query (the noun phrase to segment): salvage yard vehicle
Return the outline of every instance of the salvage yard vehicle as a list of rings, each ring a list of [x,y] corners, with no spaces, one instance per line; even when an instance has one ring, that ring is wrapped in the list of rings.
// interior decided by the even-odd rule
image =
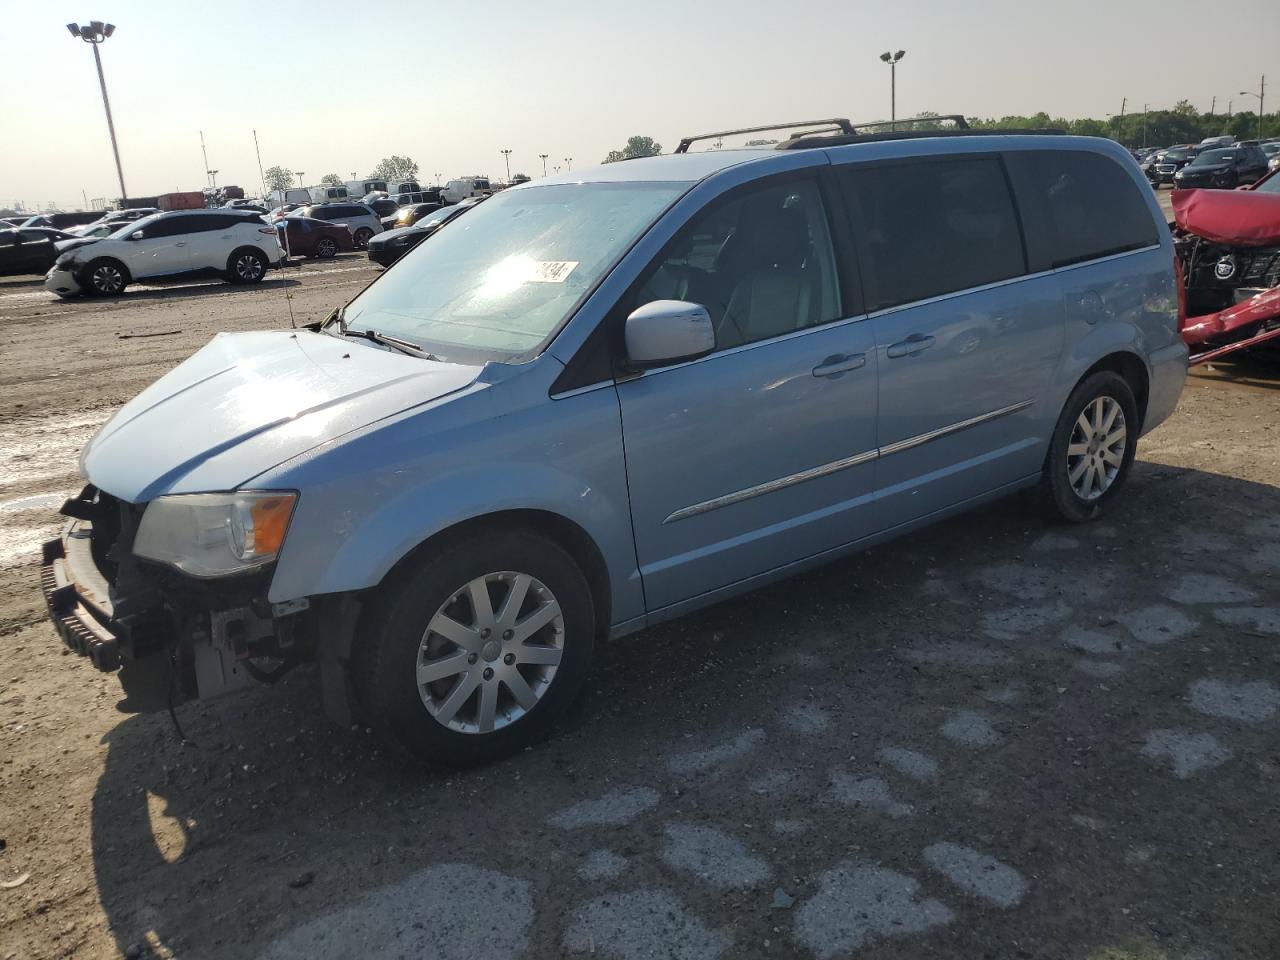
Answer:
[[[305,216],[345,226],[350,231],[356,249],[363,249],[374,235],[382,231],[381,221],[371,207],[361,203],[345,202],[314,204],[300,209],[288,216]]]
[[[339,252],[353,251],[354,243],[350,231],[343,225],[303,216],[286,216],[275,221],[275,227],[279,235],[281,244],[291,256],[325,259],[335,257]]]
[[[1187,349],[1178,337],[1173,243],[1143,175],[1119,145],[1100,139],[956,131],[894,132],[841,119],[783,125],[798,132],[773,148],[687,152],[691,143],[754,130],[687,138],[676,153],[549,177],[502,191],[396,263],[341,309],[307,329],[221,335],[118,411],[81,453],[87,487],[64,506],[68,528],[44,547],[42,575],[51,617],[66,642],[104,671],[118,671],[131,710],[152,710],[274,679],[298,662],[317,661],[325,709],[345,725],[358,719],[425,758],[465,766],[507,755],[545,736],[582,687],[595,644],[697,609],[1019,490],[1036,488],[1054,518],[1088,522],[1117,506],[1140,438],[1173,412],[1186,376]]]
[[[83,237],[61,242],[60,253],[45,279],[46,289],[64,299],[83,293],[98,296],[120,295],[131,282],[164,277],[214,275],[236,284],[250,284],[262,281],[268,268],[279,266],[283,256],[274,227],[267,225],[257,213],[220,208],[159,213],[125,224],[111,234],[103,238]]]
[[[1207,188],[1220,188],[1231,189],[1253,183],[1267,173],[1267,158],[1258,146],[1236,145],[1228,148],[1203,150],[1174,176],[1174,189]]]
[[[421,218],[414,221],[412,225],[389,230],[370,240],[367,246],[369,259],[383,266],[389,266],[418,244],[432,235],[443,226],[482,201],[486,197],[474,197],[444,208],[438,207]]]
[[[1190,363],[1198,364],[1247,350],[1280,345],[1280,173],[1272,173],[1249,189],[1226,192],[1197,190],[1175,192],[1172,199],[1174,213],[1173,236],[1183,282],[1184,315],[1180,332],[1191,351]]]
[[[48,228],[0,229],[0,276],[14,276],[28,274],[45,274],[57,258],[56,242],[64,240],[74,239],[73,235],[62,231]]]

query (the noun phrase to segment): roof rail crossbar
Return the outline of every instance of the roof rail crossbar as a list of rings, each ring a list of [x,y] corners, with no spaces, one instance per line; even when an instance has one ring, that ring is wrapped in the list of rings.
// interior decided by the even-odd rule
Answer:
[[[691,144],[698,141],[722,138],[726,136],[800,128],[804,127],[833,128],[847,135],[855,134],[856,130],[849,120],[844,118],[828,118],[817,120],[791,122],[728,130],[686,137],[681,140],[674,153],[687,153]]]

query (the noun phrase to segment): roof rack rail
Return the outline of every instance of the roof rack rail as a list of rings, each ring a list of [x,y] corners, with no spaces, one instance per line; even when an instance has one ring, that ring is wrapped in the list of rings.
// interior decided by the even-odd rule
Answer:
[[[721,138],[726,136],[809,127],[816,127],[820,130],[810,132],[815,133],[825,129],[829,131],[837,130],[846,135],[856,135],[856,128],[846,118],[829,118],[818,120],[791,122],[728,130],[686,137],[681,140],[674,153],[687,153],[691,144],[698,141]]]
[[[1043,135],[1058,136],[1065,135],[1065,131],[1057,128],[971,128],[962,115],[944,115],[922,119],[931,122],[950,120],[956,124],[952,128],[902,129],[897,128],[920,122],[922,118],[854,124],[854,133],[801,133],[777,144],[774,148],[782,150],[820,148],[852,144],[894,140],[942,137],[995,135]]]

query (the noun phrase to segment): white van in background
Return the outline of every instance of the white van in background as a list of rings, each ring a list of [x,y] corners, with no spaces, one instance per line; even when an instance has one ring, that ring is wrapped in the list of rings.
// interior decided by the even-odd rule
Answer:
[[[269,209],[292,203],[297,204],[309,204],[313,202],[311,191],[305,188],[290,188],[283,190],[274,190],[269,192],[265,199],[265,204]]]
[[[348,199],[348,191],[346,186],[314,186],[309,188],[309,202],[322,203]]]
[[[471,197],[491,195],[492,189],[488,177],[476,176],[474,177],[466,177],[450,180],[441,191],[443,201],[449,205]]]
[[[347,181],[345,185],[348,198],[362,198],[373,192],[388,192],[388,185],[386,180],[367,178],[368,179]]]

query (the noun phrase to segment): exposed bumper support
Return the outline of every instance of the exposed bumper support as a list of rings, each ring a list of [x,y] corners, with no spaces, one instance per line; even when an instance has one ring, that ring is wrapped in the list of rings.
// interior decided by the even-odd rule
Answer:
[[[112,673],[120,666],[120,646],[118,637],[111,627],[114,611],[106,586],[93,565],[88,527],[84,521],[75,520],[69,524],[62,537],[43,544],[41,583],[50,617],[65,644],[80,655],[89,657],[99,670]]]

